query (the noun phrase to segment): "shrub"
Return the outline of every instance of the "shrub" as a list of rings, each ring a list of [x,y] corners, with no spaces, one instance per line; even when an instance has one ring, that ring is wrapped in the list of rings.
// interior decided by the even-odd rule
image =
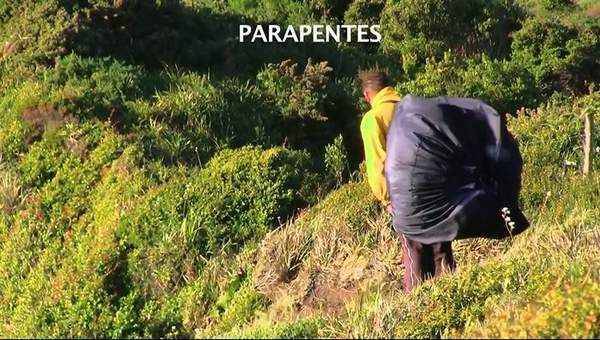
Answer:
[[[7,48],[0,55],[0,60],[9,59],[15,62],[25,64],[38,64],[47,65],[51,63],[55,57],[62,55],[68,50],[64,47],[70,35],[77,25],[76,18],[66,11],[57,0],[44,1],[40,2],[27,0],[22,2],[8,1],[2,11],[10,14],[3,24],[0,33],[0,39]],[[3,20],[7,14],[2,14]],[[40,21],[39,18],[46,18]]]
[[[467,60],[467,66],[460,76],[460,84],[457,95],[458,94],[468,97],[480,98],[488,103],[501,113],[514,113],[519,109],[523,107],[536,107],[539,103],[541,99],[541,95],[530,72],[521,65],[513,61],[499,60],[492,60],[483,55],[480,59],[471,59]]]
[[[34,144],[30,147],[29,151],[21,160],[19,166],[20,174],[24,183],[28,186],[40,188],[47,182],[51,180],[55,176],[62,164],[66,164],[68,159],[75,159],[78,157],[66,149],[64,141],[64,135],[61,135],[62,131],[46,134],[42,140]]]
[[[488,103],[502,113],[513,113],[521,107],[535,107],[541,98],[532,75],[525,68],[513,61],[499,60],[492,60],[485,56],[469,58],[462,61],[454,54],[447,52],[441,60],[428,59],[422,72],[418,73],[415,78],[398,86],[400,92],[429,97],[444,95],[453,96],[479,98]]]
[[[325,147],[325,164],[326,168],[329,173],[330,177],[334,179],[336,183],[336,186],[340,186],[343,182],[347,175],[349,168],[348,159],[346,151],[344,146],[344,142],[343,138],[340,134],[339,136],[335,138],[334,143],[333,143]]]
[[[153,104],[140,100],[128,105],[139,121],[138,131],[149,153],[170,162],[202,163],[216,152],[227,147],[233,148],[248,144],[266,146],[285,144],[295,148],[306,148],[312,151],[320,150],[338,134],[356,120],[355,98],[344,91],[355,84],[329,80],[330,68],[324,63],[316,64],[308,63],[303,73],[297,72],[297,65],[287,61],[277,65],[270,65],[257,75],[257,85],[233,79],[214,80],[205,75],[171,72],[166,77],[173,88],[157,93]]]
[[[567,161],[577,163],[581,156],[581,148],[580,144],[581,128],[580,119],[570,104],[547,104],[533,110],[520,111],[516,118],[508,117],[508,127],[517,139],[524,163],[523,175],[523,186],[521,196],[524,207],[529,211],[535,211],[556,195],[558,190],[553,182],[549,182],[548,178],[557,179],[567,174]]]
[[[258,1],[246,0],[235,0],[228,3],[201,0],[199,3],[203,6],[223,12],[228,12],[243,16],[258,22],[277,22],[283,24],[307,24],[316,20],[315,15],[324,14],[332,8],[329,0],[313,0],[305,2],[298,2],[291,0],[285,0],[281,1],[273,0]]]
[[[512,0],[425,0],[359,1],[317,0],[148,1],[0,0],[0,289],[0,333],[8,337],[301,337],[336,336],[361,337],[477,335],[598,336],[598,290],[593,263],[595,259],[599,175],[578,178],[576,166],[566,167],[566,161],[577,163],[581,154],[581,111],[599,111],[598,93],[582,96],[590,83],[600,80],[598,20],[565,10],[594,9],[588,2],[572,7],[562,0],[514,0],[541,9],[541,15],[560,15],[563,20],[528,18],[512,40],[522,15]],[[357,69],[376,66],[388,71],[402,93],[480,97],[503,113],[526,107],[507,123],[519,141],[524,160],[522,200],[533,227],[517,240],[460,242],[455,249],[462,266],[458,272],[427,283],[409,295],[401,293],[401,249],[387,215],[375,201],[366,183],[345,184],[303,213],[297,210],[315,203],[331,186],[332,177],[340,184],[348,177],[348,162],[358,163],[362,152],[358,130],[361,113],[367,110],[354,76]],[[238,24],[295,24],[318,23],[374,24],[383,23],[384,44],[238,44]],[[483,332],[472,330],[479,323]]]
[[[296,147],[320,146],[332,139],[330,126],[326,122],[330,118],[325,108],[329,107],[329,94],[331,90],[330,77],[331,68],[327,62],[313,63],[310,59],[301,73],[297,71],[297,64],[289,60],[276,64],[270,64],[257,75],[257,82],[260,89],[267,95],[269,100],[274,104],[274,111],[284,119],[283,128],[286,132],[286,136],[290,144]]]
[[[525,21],[521,30],[515,32],[512,45],[512,60],[531,71],[538,86],[545,94],[549,94],[556,90],[567,93],[572,92],[580,93],[586,90],[585,82],[598,80],[600,76],[597,71],[600,67],[598,63],[600,50],[600,41],[599,36],[600,28],[595,25],[583,23],[580,27],[569,26],[555,20],[533,17]]]
[[[127,126],[132,124],[132,117],[128,117],[125,107],[126,102],[134,99],[141,94],[141,68],[124,64],[111,58],[84,58],[71,54],[63,58],[58,59],[55,66],[44,73],[43,80],[49,94],[49,101],[79,118],[89,118],[96,117],[104,120],[109,119],[115,125]]]
[[[281,339],[300,339],[319,338],[319,331],[322,327],[323,321],[315,317],[308,317],[297,320],[264,325],[260,324],[243,330],[235,329],[231,332],[222,334],[223,337],[244,339],[245,338]]]
[[[128,105],[128,109],[133,113],[138,122],[135,130],[147,149],[149,155],[162,159],[168,163],[204,163],[216,152],[229,147],[233,148],[248,144],[255,144],[267,146],[282,142],[287,131],[281,127],[281,119],[274,114],[272,106],[267,103],[265,97],[257,87],[234,79],[213,82],[207,75],[200,75],[193,73],[172,73],[165,75],[172,88],[156,93],[154,102],[139,100]]]
[[[77,53],[86,56],[112,56],[130,63],[139,63],[151,68],[160,68],[163,64],[191,67],[207,67],[219,62],[227,45],[226,39],[236,28],[230,18],[224,17],[217,20],[209,13],[195,11],[177,1],[160,2],[136,1],[122,1],[114,3],[102,3],[79,5],[86,8],[78,12],[78,32],[68,42],[67,46]]]
[[[473,331],[471,336],[478,337],[496,337],[500,338],[515,337],[533,337],[556,338],[562,337],[585,338],[594,338],[600,336],[600,330],[596,321],[600,312],[600,303],[598,299],[599,288],[596,282],[589,281],[584,283],[578,282],[560,289],[556,288],[549,291],[538,301],[527,304],[512,312],[506,311],[502,314],[495,316],[496,320],[491,320],[485,324],[485,328],[480,331]]]
[[[329,100],[325,110],[328,116],[327,124],[330,131],[326,134],[326,143],[331,144],[336,136],[341,134],[343,139],[349,165],[352,170],[356,168],[360,162],[364,160],[363,151],[363,145],[361,139],[357,137],[359,134],[362,115],[369,110],[368,105],[362,95],[362,90],[357,77],[337,79],[332,83],[328,94]],[[322,152],[321,149],[315,152]]]
[[[113,207],[119,203],[115,197],[104,197],[105,191],[98,194],[93,185],[102,167],[118,156],[113,155],[120,144],[106,132],[98,138],[98,146],[91,149],[85,161],[75,164],[73,160],[64,164],[65,168],[59,168],[55,177],[24,203],[24,209],[19,210],[10,230],[3,231],[0,241],[8,257],[0,261],[1,280],[5,296],[15,302],[0,309],[0,316],[3,325],[19,323],[19,328],[3,328],[3,333],[18,336],[56,337],[60,336],[101,337],[107,335],[119,296],[119,290],[109,284],[104,285],[108,277],[119,278],[121,249],[113,238],[114,216],[119,211]],[[95,210],[100,198],[112,201],[111,209],[102,213],[106,220],[89,221],[85,213]],[[102,131],[101,126],[89,126],[79,129],[86,132],[77,138],[93,138],[94,132]],[[115,333],[120,325],[115,324]],[[102,214],[94,213],[98,218]]]
[[[459,93],[460,85],[460,74],[461,70],[464,66],[459,60],[456,55],[448,51],[444,55],[442,59],[428,58],[425,64],[423,71],[419,73],[412,79],[406,82],[397,85],[398,92],[404,94],[410,94],[427,97],[432,97],[442,95],[451,95]]]
[[[525,259],[513,259],[499,263],[487,263],[482,266],[472,268],[428,282],[409,294],[375,290],[365,295],[348,309],[348,318],[334,324],[333,332],[340,330],[345,337],[391,337],[414,338],[439,338],[447,336],[450,329],[459,329],[483,317],[494,304],[506,297],[522,296],[535,293],[548,288],[547,275],[536,271]]]
[[[343,21],[344,24],[365,25],[379,25],[381,14],[385,6],[385,1],[381,0],[357,0],[350,3],[348,8],[344,14]],[[375,55],[381,43],[363,43],[355,42],[349,45],[358,47],[368,52],[372,52],[371,55]],[[352,40],[357,42],[357,38],[355,35]]]
[[[556,168],[563,164],[565,160],[579,159],[580,155],[578,151],[580,147],[581,126],[578,113],[574,111],[572,105],[556,104],[549,103],[536,109],[523,111],[515,118],[511,118],[508,123],[510,131],[517,137],[524,160],[528,164],[530,169],[538,169],[544,167]]]
[[[204,169],[179,174],[164,184],[143,196],[139,204],[120,219],[118,233],[121,240],[132,247],[128,255],[129,270],[133,284],[139,287],[142,296],[163,296],[181,288],[183,276],[189,277],[202,268],[205,260],[224,252],[236,252],[245,245],[259,240],[281,220],[294,213],[294,209],[313,201],[317,183],[311,174],[309,159],[307,153],[277,148],[266,150],[247,147],[237,150],[225,150],[216,155]],[[147,268],[154,268],[150,273]]]
[[[282,116],[320,120],[326,120],[323,111],[323,107],[327,98],[325,90],[329,79],[329,73],[333,70],[327,65],[327,61],[316,64],[312,64],[310,59],[301,75],[296,71],[297,65],[290,60],[286,60],[279,64],[269,64],[262,72],[257,75],[257,80],[262,89],[271,95]]]
[[[257,313],[268,305],[268,301],[264,296],[260,295],[252,285],[251,277],[240,284],[242,285],[240,287],[236,287],[230,292],[234,295],[229,297],[229,301],[222,300],[217,302],[216,306],[222,308],[222,312],[216,315],[218,318],[217,325],[213,327],[220,333],[229,331],[239,325],[249,322]]]
[[[369,25],[378,25],[380,20],[380,15],[386,3],[382,0],[377,0],[373,1],[365,0],[357,0],[351,2],[348,8],[344,14],[344,24]]]
[[[18,118],[18,114],[12,110],[10,111],[4,111],[0,115],[0,155],[6,159],[14,159],[19,153],[22,150],[26,147],[26,141],[28,138],[28,130],[26,125]],[[2,104],[0,101],[0,109],[2,109]]]
[[[541,0],[540,2],[543,8],[550,10],[564,9],[575,4],[573,2],[572,0]]]
[[[23,181],[28,186],[33,186],[40,189],[32,203],[28,208],[33,209],[41,222],[53,226],[46,231],[50,238],[59,235],[89,208],[89,192],[95,185],[100,176],[100,171],[120,154],[124,144],[121,137],[113,133],[107,126],[102,124],[85,123],[78,126],[67,126],[32,146],[31,150],[23,159],[19,167]]]
[[[18,88],[27,80],[33,76],[34,70],[30,66],[32,65],[25,65],[9,61],[10,60],[2,60],[0,53],[0,78],[2,81],[0,84],[0,93],[4,95],[11,92],[13,90]]]
[[[122,138],[111,131],[110,127],[103,123],[86,122],[81,124],[71,124],[45,134],[42,140],[33,144],[27,154],[20,160],[19,169],[25,184],[29,186],[40,187],[53,178],[60,169],[68,171],[70,166],[78,167],[78,164],[89,163],[90,170],[98,170],[107,162],[111,160],[111,158],[122,145]]]
[[[308,154],[303,152],[299,152],[276,148],[263,151],[257,148],[244,148],[235,151],[225,150],[212,159],[206,168],[202,170],[190,189],[189,198],[192,203],[189,216],[189,222],[193,229],[206,237],[204,241],[192,239],[190,243],[205,247],[209,254],[217,254],[223,245],[236,249],[251,239],[260,239],[277,221],[278,217],[284,218],[294,213],[294,209],[300,207],[313,200],[315,192],[311,190],[316,183],[310,172],[311,167]]]
[[[227,129],[231,127],[228,123],[237,121],[236,111],[224,117],[223,112],[228,112],[227,104],[224,99],[221,90],[210,82],[207,77],[193,74],[181,75],[168,75],[173,85],[173,90],[158,92],[154,103],[140,101],[132,107],[140,122],[137,129],[142,140],[150,155],[157,155],[169,162],[182,161],[205,161],[219,147],[225,147],[231,134]]]
[[[508,40],[509,33],[518,27],[517,23],[521,15],[518,7],[511,1],[429,0],[409,1],[399,0],[391,3],[384,8],[381,21],[383,34],[382,48],[384,53],[394,55],[402,58],[402,65],[405,72],[412,75],[429,57],[440,58],[445,50],[450,49],[462,55],[484,52],[494,57],[506,55],[509,51]]]
[[[191,281],[177,293],[177,298],[180,302],[181,307],[180,312],[183,319],[183,325],[188,333],[194,333],[196,337],[213,337],[224,330],[239,325],[233,320],[251,320],[261,312],[268,303],[265,298],[257,294],[251,283],[251,279],[254,268],[255,255],[257,247],[253,242],[245,246],[240,252],[234,256],[227,254],[216,256],[206,261],[206,265],[196,279]],[[256,307],[248,310],[248,306]]]
[[[4,214],[7,215],[13,212],[17,207],[20,202],[21,198],[22,190],[19,178],[11,171],[4,169],[4,167],[0,162],[0,168],[1,172],[0,177],[0,214]]]
[[[78,12],[78,32],[68,42],[67,46],[77,53],[86,56],[111,56],[130,63],[144,64],[147,68],[160,68],[164,65],[175,65],[188,69],[205,70],[237,76],[251,77],[267,63],[293,58],[297,60],[304,60],[309,56],[322,58],[326,55],[331,56],[335,49],[335,44],[315,44],[319,48],[306,48],[306,46],[293,43],[275,44],[240,44],[237,37],[240,24],[304,24],[326,19],[316,18],[324,11],[335,10],[328,1],[316,0],[310,3],[300,2],[293,0],[277,1],[273,0],[263,1],[239,0],[228,2],[202,1],[187,3],[179,1],[124,1],[113,4],[93,4]]]
[[[42,205],[42,211],[50,217],[55,217],[56,221],[63,220],[67,221],[71,218],[75,218],[88,209],[89,201],[89,191],[93,188],[100,177],[101,170],[121,154],[125,143],[121,135],[115,134],[108,126],[101,124],[85,124],[65,131],[65,145],[70,155],[60,166],[54,177],[41,191]]]

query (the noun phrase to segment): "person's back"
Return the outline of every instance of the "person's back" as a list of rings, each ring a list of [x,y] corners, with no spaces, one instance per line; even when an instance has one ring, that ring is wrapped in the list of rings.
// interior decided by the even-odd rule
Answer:
[[[385,208],[389,207],[389,196],[386,183],[384,171],[386,152],[386,137],[389,126],[391,122],[396,103],[401,100],[396,91],[390,86],[387,77],[384,73],[375,71],[361,73],[360,77],[362,85],[363,94],[366,101],[370,104],[371,108],[363,117],[361,121],[360,129],[364,147],[368,183],[374,195]]]

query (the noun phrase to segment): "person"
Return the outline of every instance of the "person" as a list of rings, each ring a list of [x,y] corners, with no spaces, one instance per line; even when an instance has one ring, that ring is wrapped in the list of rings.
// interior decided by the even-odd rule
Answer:
[[[387,210],[391,212],[391,208],[384,171],[386,152],[386,137],[389,126],[391,122],[395,105],[401,98],[394,88],[390,86],[389,80],[386,74],[380,71],[364,71],[359,74],[362,87],[362,91],[365,101],[370,105],[371,109],[363,115],[360,126],[360,130],[364,148],[367,177],[368,183],[375,197],[382,205]]]
[[[364,148],[368,183],[374,195],[392,216],[393,225],[401,240],[403,250],[404,288],[408,293],[425,280],[456,269],[451,243],[453,240],[474,237],[501,238],[519,234],[530,225],[518,206],[522,161],[516,142],[509,133],[502,118],[493,108],[481,101],[472,99],[439,97],[428,99],[408,95],[401,99],[397,92],[392,88],[385,73],[367,70],[359,75],[365,100],[371,105],[371,109],[363,116],[360,127]]]
[[[424,98],[407,95],[396,105],[386,138],[386,154],[384,170],[391,204],[393,226],[400,235],[403,243],[404,289],[409,292],[425,280],[456,269],[451,244],[453,240],[475,237],[502,238],[516,235],[528,228],[529,224],[519,207],[518,200],[521,182],[522,160],[516,142],[506,128],[505,119],[486,103],[475,99],[442,97]]]
[[[393,116],[396,104],[401,100],[400,96],[390,85],[388,77],[385,73],[377,71],[367,71],[359,74],[364,99],[372,107],[362,118],[360,126],[361,136],[363,141],[368,183],[374,196],[388,212],[392,214],[392,209],[385,174],[386,146],[386,138]],[[452,256],[452,250],[449,242],[445,242],[429,245],[416,242],[406,237],[402,232],[398,231],[403,250],[404,280],[404,287],[406,291],[410,291],[427,276],[439,276],[448,269],[454,270],[454,260]]]

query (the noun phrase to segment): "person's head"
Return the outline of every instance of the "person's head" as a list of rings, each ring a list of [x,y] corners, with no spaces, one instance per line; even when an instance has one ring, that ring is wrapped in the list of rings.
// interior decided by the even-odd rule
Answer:
[[[371,106],[372,100],[379,91],[385,87],[389,86],[389,81],[387,76],[384,72],[378,71],[363,71],[359,73],[359,78],[361,82],[362,89],[364,98]]]

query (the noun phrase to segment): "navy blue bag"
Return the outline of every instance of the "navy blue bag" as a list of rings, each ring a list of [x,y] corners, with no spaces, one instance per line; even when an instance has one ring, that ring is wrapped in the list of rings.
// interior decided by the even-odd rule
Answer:
[[[521,182],[522,159],[516,142],[507,129],[502,117],[491,107],[480,100],[448,97],[424,98],[409,95],[397,104],[387,136],[385,173],[392,206],[394,229],[411,239],[426,244],[474,237],[501,238],[518,234],[529,227],[529,223],[519,207],[518,200]]]

